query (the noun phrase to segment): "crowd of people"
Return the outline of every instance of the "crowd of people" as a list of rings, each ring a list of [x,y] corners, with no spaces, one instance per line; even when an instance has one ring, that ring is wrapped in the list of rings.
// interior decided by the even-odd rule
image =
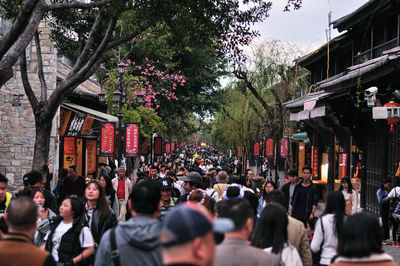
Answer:
[[[43,172],[33,171],[24,175],[24,189],[14,194],[7,190],[8,179],[0,174],[0,265],[219,265],[306,265],[398,265],[382,250],[382,232],[377,218],[365,213],[357,213],[357,197],[348,178],[343,178],[340,190],[328,192],[325,210],[319,218],[315,216],[319,199],[318,190],[311,178],[311,168],[304,166],[301,180],[296,169],[288,170],[288,182],[280,187],[273,181],[256,178],[252,170],[247,170],[243,175],[237,158],[230,158],[209,150],[186,147],[174,157],[164,156],[152,164],[142,163],[136,175],[128,178],[125,166],[116,167],[99,164],[98,177],[88,180],[78,174],[75,166],[60,171],[56,188],[51,192]],[[400,192],[389,192],[386,186],[382,197],[382,203],[394,198],[391,194]],[[396,218],[400,217],[400,206],[396,210]]]

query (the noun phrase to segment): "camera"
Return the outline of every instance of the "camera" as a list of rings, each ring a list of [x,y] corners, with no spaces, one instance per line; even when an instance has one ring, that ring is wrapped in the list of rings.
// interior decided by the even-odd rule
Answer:
[[[371,87],[366,90],[365,89],[364,96],[365,96],[364,99],[365,100],[367,101],[367,106],[370,107],[374,107],[376,102],[376,95],[378,91],[378,88],[376,87]]]

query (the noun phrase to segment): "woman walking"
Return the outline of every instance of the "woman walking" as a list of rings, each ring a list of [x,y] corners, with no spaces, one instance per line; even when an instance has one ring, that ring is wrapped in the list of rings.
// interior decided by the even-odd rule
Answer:
[[[324,212],[317,222],[315,228],[314,236],[311,244],[311,248],[312,252],[317,252],[321,251],[320,265],[329,265],[332,259],[336,256],[337,252],[338,238],[342,231],[345,214],[345,200],[342,192],[338,191],[333,191],[328,193],[326,207]]]
[[[44,238],[46,235],[49,229],[50,225],[50,219],[52,219],[57,216],[56,215],[52,210],[44,208],[45,202],[45,198],[43,190],[40,188],[33,193],[33,202],[34,202],[40,206],[40,212],[39,217],[40,217],[38,221],[37,226],[36,232],[34,236],[34,243],[37,247],[41,247],[44,243]]]
[[[261,215],[257,223],[256,229],[253,236],[252,245],[256,247],[262,248],[265,252],[277,254],[280,258],[282,265],[301,266],[303,265],[299,254],[295,247],[288,243],[287,227],[288,223],[288,217],[285,209],[281,206],[277,204],[269,204],[262,210]]]
[[[119,217],[119,211],[118,200],[117,195],[112,185],[111,179],[106,175],[102,176],[100,176],[99,181],[100,186],[104,189],[105,195],[108,203],[116,216],[117,217]]]
[[[85,200],[86,204],[85,206],[88,223],[91,230],[94,240],[95,247],[96,247],[105,231],[117,225],[117,220],[116,216],[111,209],[105,197],[104,191],[97,180],[92,180],[86,185],[85,194]]]
[[[347,215],[351,215],[357,212],[357,200],[358,198],[357,193],[353,188],[351,181],[349,177],[343,177],[339,190],[340,191],[342,192],[345,199],[345,211]]]
[[[57,263],[57,265],[86,265],[86,259],[92,255],[94,251],[94,245],[92,236],[84,215],[84,206],[82,201],[75,195],[70,195],[63,200],[59,210],[59,216],[52,221],[50,228],[44,240],[46,241],[44,245],[46,250],[50,252]]]
[[[390,241],[389,232],[389,222],[390,204],[389,200],[387,198],[389,194],[391,181],[389,180],[391,179],[384,179],[383,183],[379,189],[378,189],[376,194],[379,205],[380,211],[380,215],[382,222],[382,226],[383,238],[386,244]]]

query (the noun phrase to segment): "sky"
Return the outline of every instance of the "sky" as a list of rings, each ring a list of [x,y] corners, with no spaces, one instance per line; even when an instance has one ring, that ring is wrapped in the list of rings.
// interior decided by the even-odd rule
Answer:
[[[282,12],[287,0],[272,0],[272,8],[269,13],[269,17],[262,23],[256,24],[253,28],[259,31],[261,35],[258,41],[265,41],[280,40],[286,43],[293,43],[299,46],[307,52],[309,52],[316,49],[327,41],[325,29],[328,29],[328,13],[332,10],[332,21],[342,17],[354,11],[369,0],[303,0],[303,4],[300,10],[286,12]],[[336,30],[332,30],[332,38],[340,34]]]

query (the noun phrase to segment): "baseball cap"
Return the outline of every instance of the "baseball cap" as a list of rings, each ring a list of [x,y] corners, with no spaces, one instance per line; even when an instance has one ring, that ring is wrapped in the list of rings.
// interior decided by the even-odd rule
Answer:
[[[219,233],[223,233],[228,232],[234,229],[234,224],[232,220],[227,218],[223,218],[213,219],[205,207],[196,203],[186,202],[167,213],[162,223],[161,238],[161,242],[164,247],[168,247],[183,244],[191,241],[198,237],[201,237],[210,232]]]
[[[166,178],[160,178],[162,179],[158,179],[157,181],[160,187],[161,190],[166,189],[171,190],[173,189],[173,185],[170,179]]]
[[[203,186],[202,178],[198,172],[192,171],[194,172],[190,172],[187,176],[180,178],[180,180],[193,183],[194,184],[198,185]]]

